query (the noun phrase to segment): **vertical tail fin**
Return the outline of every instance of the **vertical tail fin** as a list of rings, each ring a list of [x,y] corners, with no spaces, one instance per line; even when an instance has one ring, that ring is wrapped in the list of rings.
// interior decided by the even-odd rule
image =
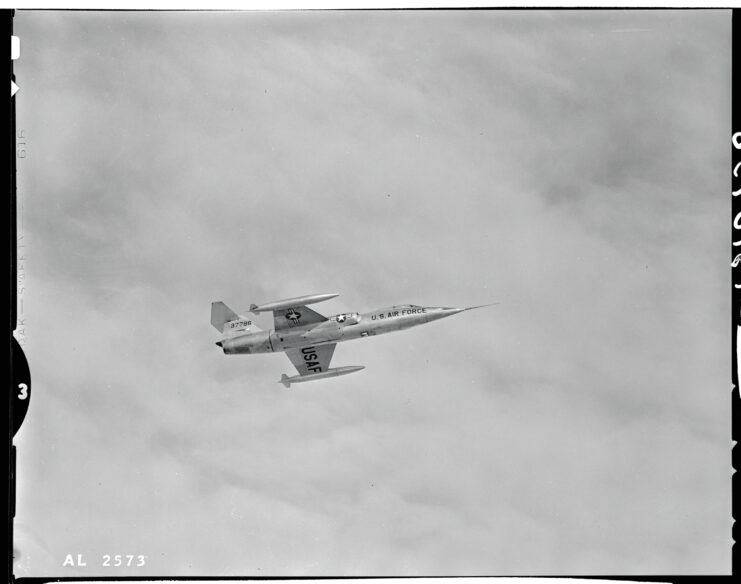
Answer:
[[[232,310],[222,302],[212,302],[211,315],[211,324],[226,336],[232,336],[247,333],[252,333],[261,330],[259,326],[250,319],[246,319]]]
[[[239,315],[233,311],[226,305],[222,301],[212,302],[211,309],[211,323],[220,333],[222,331],[225,323],[239,319]]]

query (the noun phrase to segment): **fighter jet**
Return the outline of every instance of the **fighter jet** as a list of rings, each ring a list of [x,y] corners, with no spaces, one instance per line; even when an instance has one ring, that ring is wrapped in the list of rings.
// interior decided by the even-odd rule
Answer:
[[[249,309],[252,314],[273,311],[274,330],[262,330],[250,318],[238,315],[221,301],[213,302],[211,308],[211,324],[224,335],[216,344],[228,355],[285,352],[299,374],[294,376],[283,375],[279,381],[287,388],[292,384],[349,374],[361,370],[365,366],[348,366],[328,368],[338,342],[368,337],[406,329],[487,305],[464,308],[427,307],[405,304],[379,309],[364,313],[352,312],[326,317],[306,306],[334,298],[339,294],[315,294],[266,303],[261,305],[252,304]]]

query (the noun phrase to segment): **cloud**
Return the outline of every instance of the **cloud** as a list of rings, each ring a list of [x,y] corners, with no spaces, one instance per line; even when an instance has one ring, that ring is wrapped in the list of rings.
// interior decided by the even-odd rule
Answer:
[[[19,434],[19,518],[27,527],[21,549],[26,575],[58,574],[66,552],[147,554],[141,575],[360,575],[724,573],[730,565],[727,396],[727,217],[729,22],[726,13],[689,11],[511,12],[433,12],[184,14],[21,12],[16,27],[29,48],[16,70],[28,91],[18,106],[19,123],[28,133],[30,157],[19,162],[19,191],[29,252],[24,306],[34,393],[28,420]],[[285,391],[275,381],[291,365],[281,354],[229,359],[218,351],[208,317],[210,301],[221,300],[243,313],[252,302],[335,290],[343,295],[317,308],[330,314],[404,302],[466,306],[500,300],[499,304],[414,330],[337,347],[333,364],[366,364],[361,374]]]

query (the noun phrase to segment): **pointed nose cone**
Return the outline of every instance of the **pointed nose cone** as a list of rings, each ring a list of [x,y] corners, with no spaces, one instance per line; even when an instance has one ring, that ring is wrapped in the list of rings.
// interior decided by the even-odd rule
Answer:
[[[214,344],[218,345],[216,346],[223,347],[222,342],[223,341],[219,341]]]
[[[489,304],[467,307],[459,310],[465,311],[492,306],[500,304],[499,302],[494,302],[496,303],[489,303]]]
[[[462,312],[484,307],[491,306],[498,303],[489,304],[463,308],[449,307],[442,307],[435,310],[434,315],[435,313],[434,319],[438,319],[457,314]]]
[[[451,316],[457,314],[465,309],[461,308],[447,307],[430,307],[426,309],[426,314],[423,322],[430,322]]]
[[[461,308],[451,307],[439,307],[432,309],[428,309],[428,314],[431,314],[432,320],[436,320],[457,314],[461,312],[466,309]]]

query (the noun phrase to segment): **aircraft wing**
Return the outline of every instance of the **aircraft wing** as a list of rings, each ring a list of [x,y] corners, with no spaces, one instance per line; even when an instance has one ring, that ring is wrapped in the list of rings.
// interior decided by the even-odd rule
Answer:
[[[328,320],[326,317],[316,312],[305,306],[296,306],[294,307],[284,308],[273,310],[274,324],[275,331],[279,331],[289,329],[295,327],[321,323]]]
[[[301,376],[327,371],[336,345],[334,344],[321,345],[317,347],[305,347],[298,349],[288,349],[285,352]]]

